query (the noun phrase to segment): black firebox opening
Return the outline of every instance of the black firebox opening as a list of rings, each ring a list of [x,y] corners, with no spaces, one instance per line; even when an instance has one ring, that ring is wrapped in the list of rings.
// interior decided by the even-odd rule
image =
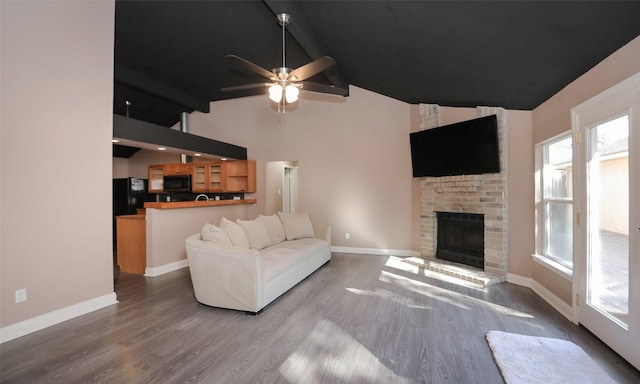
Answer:
[[[484,214],[441,212],[437,212],[437,239],[436,258],[464,264],[477,268],[484,269]]]

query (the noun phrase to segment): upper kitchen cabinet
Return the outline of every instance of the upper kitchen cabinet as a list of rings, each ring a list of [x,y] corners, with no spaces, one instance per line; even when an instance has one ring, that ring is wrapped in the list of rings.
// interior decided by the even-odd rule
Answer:
[[[256,192],[256,164],[255,160],[232,160],[228,161],[222,161],[195,163],[182,163],[158,165],[153,165],[149,166],[149,193],[164,193],[164,176],[191,175],[191,190],[195,193],[215,192],[242,193],[252,193]]]
[[[234,160],[222,162],[224,181],[224,192],[235,192],[252,193],[256,192],[256,164],[255,160]]]
[[[209,163],[192,163],[192,192],[223,192],[223,183],[224,179],[223,174],[223,168],[221,162],[213,162]]]
[[[192,172],[192,165],[189,163],[176,163],[172,164],[164,164],[164,176],[186,175],[190,175]]]
[[[188,163],[174,163],[172,164],[152,165],[148,167],[148,176],[149,180],[148,193],[164,193],[164,176],[188,175],[192,175],[192,166]]]
[[[148,167],[148,193],[162,193],[164,188],[164,165],[152,165]]]

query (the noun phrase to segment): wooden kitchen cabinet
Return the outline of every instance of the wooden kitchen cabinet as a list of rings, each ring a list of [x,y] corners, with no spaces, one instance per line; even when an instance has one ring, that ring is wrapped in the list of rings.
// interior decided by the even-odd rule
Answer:
[[[223,180],[224,182],[223,169],[221,162],[213,162],[209,163],[192,163],[192,192],[222,192],[224,189]]]
[[[188,163],[175,163],[171,164],[164,164],[164,176],[185,175],[190,175],[192,172],[192,164]]]
[[[153,165],[149,166],[148,171],[149,176],[148,177],[149,182],[148,189],[149,193],[164,193],[164,176],[187,175],[192,174],[192,164],[188,163],[174,163],[170,164]]]
[[[149,166],[149,193],[163,193],[164,176],[190,174],[192,179],[192,192],[197,193],[217,192],[226,193],[252,193],[256,192],[256,164],[255,160],[232,160],[228,161],[222,161],[182,164],[182,163],[158,165],[153,165]]]
[[[234,160],[223,162],[224,190],[226,192],[235,192],[252,193],[256,192],[256,164],[255,160]]]
[[[117,262],[121,272],[136,274],[144,274],[146,269],[146,219],[145,214],[137,214],[135,215],[125,215],[116,217],[117,246]]]
[[[164,165],[151,165],[148,169],[148,193],[162,193],[164,184]]]

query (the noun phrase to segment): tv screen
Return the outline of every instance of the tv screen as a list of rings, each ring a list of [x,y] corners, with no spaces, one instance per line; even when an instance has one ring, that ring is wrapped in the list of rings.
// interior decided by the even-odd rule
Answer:
[[[499,148],[496,115],[488,116],[412,133],[410,135],[413,177],[430,177],[460,175],[468,175],[500,172]]]

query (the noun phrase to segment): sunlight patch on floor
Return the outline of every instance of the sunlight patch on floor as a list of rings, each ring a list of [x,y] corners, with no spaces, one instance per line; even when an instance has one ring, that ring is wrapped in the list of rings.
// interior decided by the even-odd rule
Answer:
[[[368,383],[411,383],[411,380],[398,376],[382,363],[369,350],[341,328],[329,320],[320,320],[306,338],[301,342],[296,351],[291,354],[280,367],[280,373],[291,383],[317,383],[321,382]]]
[[[430,270],[412,260],[418,258],[410,258],[390,256],[386,262],[385,266],[428,277],[468,288],[485,291],[485,286],[484,282],[472,281],[468,279],[463,279],[451,274],[442,273]]]
[[[499,314],[527,318],[534,318],[531,314],[526,313],[484,300],[439,287],[400,275],[385,271],[381,271],[379,279],[380,281],[396,285],[404,288],[408,290],[452,305],[464,309],[472,310],[474,306],[484,306],[489,308]]]
[[[481,269],[470,267],[463,264],[451,262],[439,259],[428,259],[420,257],[405,257],[402,261],[419,267],[427,271],[432,271],[437,278],[441,279],[447,276],[479,285],[479,286],[484,287],[504,281],[504,279],[492,274],[488,273]]]
[[[376,289],[375,291],[369,290],[363,290],[355,288],[346,288],[346,290],[352,293],[357,295],[375,297],[384,300],[395,302],[404,305],[409,308],[418,309],[432,309],[428,306],[418,304],[413,300],[409,298],[399,295],[387,290],[381,289]]]

